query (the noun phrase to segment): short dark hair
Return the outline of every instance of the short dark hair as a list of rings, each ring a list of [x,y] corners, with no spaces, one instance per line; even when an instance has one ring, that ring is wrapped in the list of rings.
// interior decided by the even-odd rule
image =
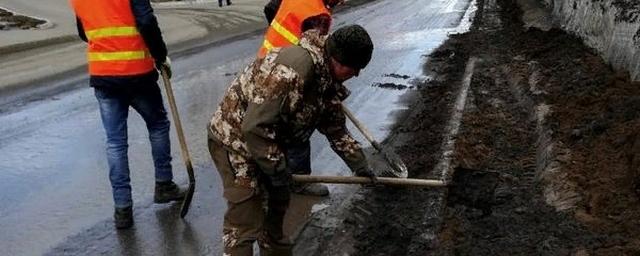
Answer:
[[[325,46],[329,56],[333,57],[342,64],[354,68],[361,69],[365,67],[371,59],[373,48],[373,43],[367,31],[361,25],[349,25],[341,28],[332,33],[328,38]]]

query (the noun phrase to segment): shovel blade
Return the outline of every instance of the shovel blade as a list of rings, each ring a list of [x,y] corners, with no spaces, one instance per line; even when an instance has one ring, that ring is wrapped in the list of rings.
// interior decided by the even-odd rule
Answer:
[[[399,155],[392,151],[387,149],[384,149],[382,153],[383,153],[385,159],[389,164],[391,168],[391,170],[389,170],[390,174],[394,177],[403,178],[407,178],[408,176],[408,169],[405,164],[402,160]]]
[[[195,190],[195,182],[191,182],[193,183],[189,183],[189,186],[186,192],[184,200],[181,206],[180,217],[184,219],[189,210],[190,206]]]

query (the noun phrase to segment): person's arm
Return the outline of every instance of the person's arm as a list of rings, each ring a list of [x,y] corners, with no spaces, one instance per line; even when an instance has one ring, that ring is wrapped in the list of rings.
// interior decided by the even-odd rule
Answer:
[[[83,26],[79,18],[77,16],[76,18],[76,22],[78,35],[84,42],[88,42],[88,40],[85,33]]]
[[[318,130],[327,137],[333,150],[340,156],[347,165],[356,175],[366,176],[363,172],[370,171],[365,155],[358,141],[353,138],[346,126],[346,118],[344,113],[342,110],[342,97],[337,96],[328,104],[329,108],[324,114]]]
[[[149,0],[131,0],[131,6],[135,19],[137,28],[148,48],[153,58],[155,59],[157,66],[165,62],[167,54],[167,49],[155,16]]]

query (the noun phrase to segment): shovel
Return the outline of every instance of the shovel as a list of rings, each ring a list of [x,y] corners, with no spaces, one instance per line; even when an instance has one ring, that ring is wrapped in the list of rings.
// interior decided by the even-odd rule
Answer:
[[[297,175],[293,174],[292,178],[295,182],[302,183],[321,183],[344,184],[373,184],[372,179],[368,177],[342,176],[323,176],[301,175]],[[417,179],[403,178],[381,177],[377,177],[376,184],[386,185],[403,186],[432,187],[446,187],[447,185],[444,181],[435,179]]]
[[[190,156],[188,150],[180,119],[171,84],[170,79],[168,75],[166,70],[162,67],[161,72],[162,76],[165,87],[168,100],[176,129],[181,150],[181,154],[186,166],[187,171],[189,179],[189,186],[186,192],[185,197],[182,203],[180,215],[181,218],[184,218],[188,212],[193,196],[195,189],[195,178],[192,164]]]
[[[343,103],[342,107],[343,111],[346,115],[372,145],[375,149],[381,153],[392,169],[389,173],[393,176],[400,178],[408,178],[408,169],[405,164],[402,160],[396,153],[389,149],[383,147],[375,140],[371,134],[366,128],[353,114]]]

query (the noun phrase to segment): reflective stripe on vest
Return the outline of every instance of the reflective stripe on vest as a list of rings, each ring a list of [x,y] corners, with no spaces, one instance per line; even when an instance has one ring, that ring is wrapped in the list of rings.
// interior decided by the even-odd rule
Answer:
[[[88,40],[94,40],[99,38],[119,36],[132,36],[139,35],[137,28],[132,26],[124,26],[122,27],[110,27],[91,30],[85,32],[86,36]]]
[[[263,42],[263,43],[262,47],[266,48],[267,51],[269,51],[275,47],[270,43],[270,42],[265,39]]]
[[[88,40],[87,57],[90,75],[103,76],[124,76],[144,74],[154,70],[155,62],[150,54],[145,42],[136,27],[135,18],[131,9],[130,0],[70,0],[76,15],[81,21]]]
[[[296,45],[299,43],[302,32],[302,23],[308,18],[320,15],[330,15],[329,11],[326,8],[323,0],[307,0],[303,1],[297,0],[283,0],[277,13],[270,25],[265,35],[265,38],[258,52],[258,57],[261,58],[265,57],[268,51],[276,47],[282,47],[290,45]]]
[[[88,59],[90,62],[99,61],[122,61],[137,60],[141,60],[149,57],[151,55],[147,52],[143,51],[123,51],[119,52],[88,52]]]
[[[299,37],[288,30],[278,22],[275,19],[270,26],[282,36],[288,40],[291,44],[296,45],[297,45],[299,41]]]

